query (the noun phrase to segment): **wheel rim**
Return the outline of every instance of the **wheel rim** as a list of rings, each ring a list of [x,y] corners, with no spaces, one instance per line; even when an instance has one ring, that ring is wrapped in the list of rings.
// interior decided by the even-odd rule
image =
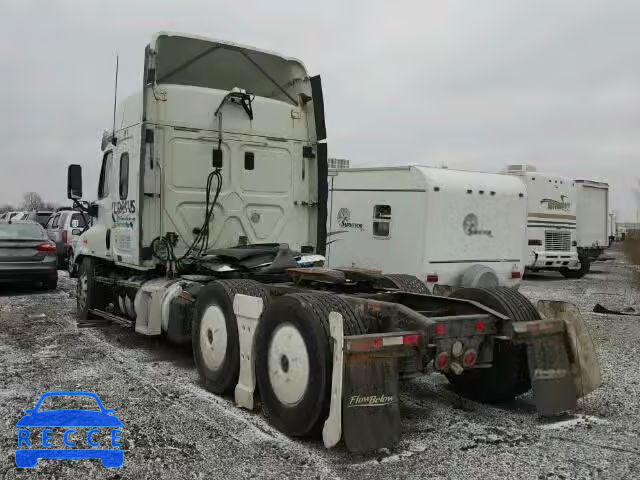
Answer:
[[[226,355],[227,347],[227,332],[225,316],[221,309],[215,305],[211,305],[204,311],[200,326],[200,343],[203,360],[206,367],[211,370],[217,370],[223,362]]]
[[[305,342],[298,329],[289,323],[285,323],[278,326],[274,332],[268,348],[268,369],[270,384],[275,395],[281,403],[291,406],[300,402],[306,392],[309,380],[309,357]]]
[[[88,278],[85,272],[79,277],[77,285],[77,292],[78,306],[80,310],[85,308],[88,291]]]

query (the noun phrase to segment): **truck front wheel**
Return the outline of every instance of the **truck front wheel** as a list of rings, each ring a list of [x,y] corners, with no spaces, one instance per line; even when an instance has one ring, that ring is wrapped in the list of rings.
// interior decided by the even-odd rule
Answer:
[[[493,362],[491,367],[466,370],[459,376],[449,372],[446,375],[454,390],[462,395],[475,400],[489,403],[510,401],[516,396],[528,391],[531,385],[529,376],[526,347],[509,341],[496,342],[493,354]],[[528,299],[515,290],[505,287],[500,287],[491,289],[471,288],[463,288],[454,292],[450,297],[475,301],[507,316],[514,322],[539,320],[540,316],[538,312]]]
[[[104,292],[100,292],[95,281],[95,263],[93,259],[85,256],[80,264],[77,284],[76,289],[77,317],[81,320],[86,320],[90,318],[90,310],[94,308],[103,308],[105,303],[104,296]]]
[[[252,280],[233,279],[235,280],[217,280],[206,285],[199,291],[195,307],[195,313],[192,331],[192,344],[195,363],[204,387],[212,393],[221,394],[231,391],[237,383],[239,374],[239,342],[237,320],[233,307],[233,301],[236,294],[241,294],[263,298],[265,308],[270,304],[270,295],[267,289],[261,284]]]

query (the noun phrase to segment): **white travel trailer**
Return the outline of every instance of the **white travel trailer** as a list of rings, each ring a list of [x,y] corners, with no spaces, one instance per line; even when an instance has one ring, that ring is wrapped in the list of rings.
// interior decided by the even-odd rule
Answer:
[[[607,183],[585,180],[575,180],[576,188],[576,215],[577,219],[576,232],[577,249],[582,269],[586,271],[590,270],[590,264],[600,256],[608,246],[609,242],[608,235],[608,193],[609,187]]]
[[[332,172],[329,178],[329,220],[327,244],[327,261],[330,267],[365,267],[414,275],[423,280],[438,293],[447,291],[446,287],[485,287],[518,285],[524,271],[527,204],[525,186],[519,179],[503,175],[419,166],[354,168]]]
[[[502,172],[519,177],[525,182],[528,197],[527,232],[528,258],[526,266],[528,271],[553,270],[558,271],[568,278],[577,278],[582,276],[587,272],[581,268],[578,256],[576,237],[576,189],[574,181],[565,177],[538,173],[533,165],[510,165]]]

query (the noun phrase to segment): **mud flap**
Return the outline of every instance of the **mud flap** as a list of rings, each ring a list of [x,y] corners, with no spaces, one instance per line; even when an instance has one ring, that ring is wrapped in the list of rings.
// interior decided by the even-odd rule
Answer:
[[[240,366],[238,382],[235,388],[234,395],[235,401],[237,406],[250,410],[254,410],[255,404],[254,398],[256,387],[255,367],[254,358],[254,335],[264,306],[262,298],[249,296],[241,294],[236,294],[234,300],[233,305],[238,324],[238,330],[240,353]]]
[[[584,396],[598,388],[602,383],[601,371],[595,347],[584,320],[576,306],[568,302],[542,300],[538,302],[537,309],[546,320],[560,320],[566,325],[566,335],[572,374],[574,379],[577,398]]]
[[[577,403],[577,396],[565,340],[565,324],[561,321],[540,320],[542,321],[518,322],[513,324],[514,338],[525,343],[527,347],[527,359],[536,408],[541,415],[550,416],[569,410],[575,410]]]
[[[332,312],[329,317],[331,334],[334,344],[334,357],[330,412],[323,430],[323,439],[326,447],[331,447],[337,444],[341,435],[348,450],[354,452],[370,451],[394,446],[400,439],[399,383],[398,358],[416,353],[407,347],[403,338],[419,339],[419,335],[414,332],[400,332],[342,337],[342,315]]]

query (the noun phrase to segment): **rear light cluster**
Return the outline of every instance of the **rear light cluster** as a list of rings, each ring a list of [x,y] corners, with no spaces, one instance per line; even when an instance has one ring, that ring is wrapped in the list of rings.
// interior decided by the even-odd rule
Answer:
[[[36,246],[36,250],[39,252],[50,254],[55,254],[56,252],[56,248],[55,244],[51,243],[44,243]]]
[[[461,362],[464,367],[469,368],[476,364],[478,357],[477,352],[472,349],[468,349],[463,355],[451,355],[447,352],[440,352],[435,359],[435,367],[439,370],[445,370],[450,366],[455,368],[454,373],[459,373],[455,370],[461,371],[458,358],[461,356]],[[454,357],[454,361],[452,363],[452,356]]]
[[[511,278],[513,279],[517,279],[521,278],[522,275],[520,271],[512,271],[511,274]]]
[[[434,273],[430,274],[429,273],[426,277],[426,282],[429,283],[437,283],[439,279],[438,274]]]

